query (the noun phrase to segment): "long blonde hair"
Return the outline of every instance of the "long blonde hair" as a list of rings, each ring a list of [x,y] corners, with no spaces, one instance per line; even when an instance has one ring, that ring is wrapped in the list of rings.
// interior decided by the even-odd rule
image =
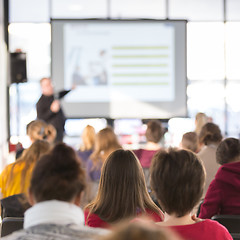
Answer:
[[[96,142],[94,151],[90,157],[90,158],[93,162],[93,165],[96,166],[98,165],[99,161],[105,162],[103,161],[115,150],[122,148],[119,142],[118,141],[117,137],[111,127],[107,127],[101,130],[100,130],[96,136]]]
[[[36,140],[29,148],[25,150],[21,157],[20,157],[18,161],[13,164],[12,167],[9,178],[6,185],[7,187],[11,185],[14,180],[14,168],[20,165],[20,164],[25,163],[24,167],[21,173],[21,192],[23,192],[26,185],[26,181],[25,180],[28,174],[31,174],[31,172],[36,163],[43,154],[47,153],[50,149],[50,145],[47,141],[43,140]]]
[[[208,122],[208,118],[206,114],[201,112],[200,112],[196,114],[195,119],[195,131],[198,136],[199,136],[200,133],[203,126]]]
[[[92,150],[94,147],[95,143],[96,135],[94,127],[90,126],[92,125],[87,125],[84,129],[82,135],[82,142],[83,142],[80,148],[81,152],[82,151]]]

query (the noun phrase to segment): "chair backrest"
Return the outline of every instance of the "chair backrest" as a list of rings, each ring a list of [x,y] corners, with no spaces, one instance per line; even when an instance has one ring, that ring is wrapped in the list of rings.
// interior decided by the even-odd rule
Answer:
[[[24,217],[24,212],[30,207],[31,207],[29,203],[28,202],[27,197],[24,195],[26,194],[15,194],[17,195],[13,195],[6,198],[1,199],[1,215],[2,219],[6,217]]]
[[[216,220],[217,221],[221,224],[227,228],[230,234],[240,234],[240,215],[216,215],[212,217],[212,220]]]
[[[1,237],[7,236],[8,235],[14,232],[15,231],[22,229],[23,229],[23,226],[24,218],[8,217],[7,217],[2,220],[1,229]]]

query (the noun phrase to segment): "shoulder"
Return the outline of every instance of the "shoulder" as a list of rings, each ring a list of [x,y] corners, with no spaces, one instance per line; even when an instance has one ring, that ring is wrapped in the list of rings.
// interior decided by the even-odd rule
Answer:
[[[164,215],[161,211],[160,209],[158,212],[153,211],[149,209],[146,209],[146,213],[148,217],[149,216],[154,222],[159,222],[163,221],[164,217]]]
[[[208,230],[212,232],[216,235],[217,239],[232,239],[230,234],[226,228],[222,225],[216,221],[208,219],[205,220],[199,223],[203,223],[201,224],[205,226],[202,228],[206,230],[206,233]]]
[[[88,227],[101,228],[108,228],[109,226],[109,224],[103,220],[96,214],[91,213],[90,215],[89,210],[90,209],[85,209],[84,212],[85,221],[85,225],[90,226]]]

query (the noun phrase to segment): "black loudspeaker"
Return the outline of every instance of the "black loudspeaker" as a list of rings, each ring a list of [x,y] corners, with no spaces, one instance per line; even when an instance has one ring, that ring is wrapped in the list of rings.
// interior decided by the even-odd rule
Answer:
[[[15,53],[10,53],[10,77],[11,83],[20,83],[27,82],[27,76],[26,59],[26,53],[18,52],[13,52]]]

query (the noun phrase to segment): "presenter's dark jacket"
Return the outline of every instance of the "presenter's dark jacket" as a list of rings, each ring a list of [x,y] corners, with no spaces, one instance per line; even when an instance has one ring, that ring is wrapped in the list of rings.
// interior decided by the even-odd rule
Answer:
[[[56,113],[55,113],[50,110],[50,107],[52,103],[55,99],[60,99],[64,97],[70,90],[66,91],[62,91],[56,94],[50,96],[42,95],[38,101],[36,106],[37,110],[37,118],[43,120],[49,124],[51,124],[56,128],[57,132],[56,142],[57,141],[62,141],[63,138],[65,121],[66,120],[65,116],[61,107],[60,106],[60,110]]]

